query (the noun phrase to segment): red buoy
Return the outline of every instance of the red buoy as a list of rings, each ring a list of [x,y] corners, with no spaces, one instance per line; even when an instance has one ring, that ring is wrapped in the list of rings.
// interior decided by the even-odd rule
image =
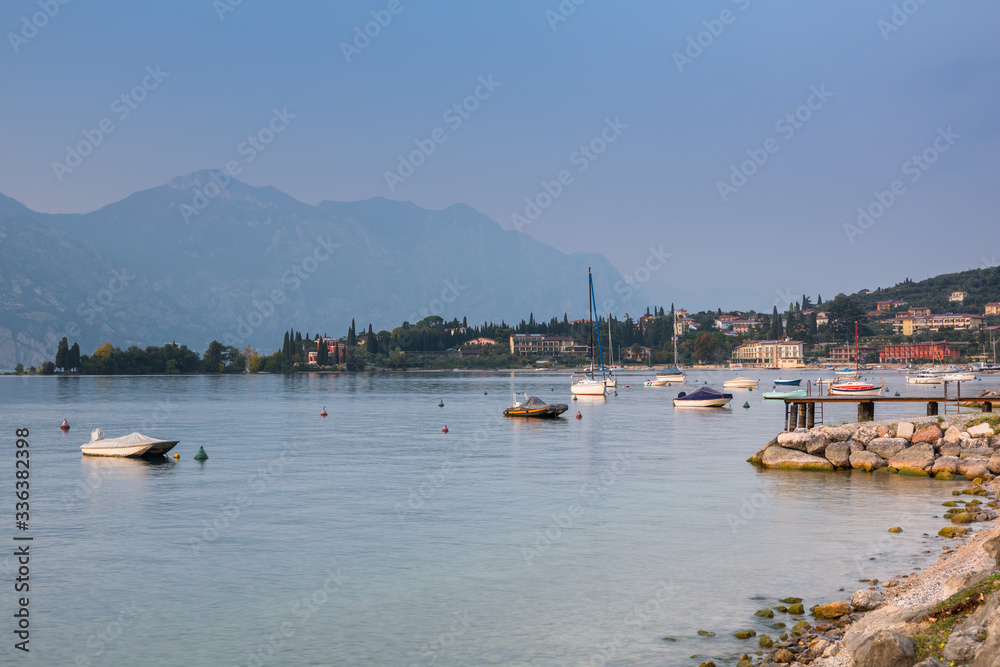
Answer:
[[[442,433],[448,433],[449,431],[447,425],[444,425],[443,429],[442,427]]]
[[[575,418],[579,420],[582,419],[582,416],[581,412],[578,411],[575,416]]]
[[[325,409],[325,406],[324,406],[320,414],[321,417],[327,417],[328,415],[328,414]]]
[[[70,430],[70,426],[67,421],[64,417],[64,419],[60,427],[62,431],[66,431]]]

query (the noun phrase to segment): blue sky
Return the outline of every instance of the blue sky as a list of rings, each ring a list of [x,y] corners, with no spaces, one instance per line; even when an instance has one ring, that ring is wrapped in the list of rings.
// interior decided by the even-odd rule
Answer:
[[[701,3],[566,1],[500,3],[414,0],[341,3],[180,0],[171,3],[15,0],[2,8],[0,191],[42,212],[87,211],[199,169],[241,162],[241,181],[277,187],[306,202],[390,197],[437,209],[463,201],[513,229],[512,215],[532,213],[526,198],[548,205],[521,229],[564,252],[601,251],[626,275],[635,275],[655,247],[673,255],[643,286],[652,301],[694,308],[764,308],[807,293],[815,297],[998,263],[1000,58],[1000,6],[985,0],[811,3],[719,0]],[[52,166],[107,117],[115,127],[73,171],[57,174]],[[267,127],[275,109],[295,116],[249,163],[240,144]],[[380,17],[377,34],[345,57],[343,45]],[[419,147],[434,148],[410,174],[398,161]],[[35,31],[23,26],[46,7],[50,14]],[[858,225],[859,207],[878,214]],[[390,187],[386,172],[408,173]]]

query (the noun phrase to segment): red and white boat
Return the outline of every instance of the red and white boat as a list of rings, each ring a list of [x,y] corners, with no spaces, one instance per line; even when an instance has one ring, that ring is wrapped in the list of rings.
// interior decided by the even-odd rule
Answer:
[[[837,383],[830,386],[828,394],[832,396],[880,396],[884,387],[884,382],[877,386],[867,382],[858,380]]]
[[[877,386],[871,383],[863,381],[859,379],[840,381],[829,386],[828,395],[837,396],[854,396],[873,397],[878,396],[882,393],[884,386],[884,380]],[[856,332],[856,364],[855,379],[860,376],[859,338],[858,333],[858,327],[856,322],[855,326]]]

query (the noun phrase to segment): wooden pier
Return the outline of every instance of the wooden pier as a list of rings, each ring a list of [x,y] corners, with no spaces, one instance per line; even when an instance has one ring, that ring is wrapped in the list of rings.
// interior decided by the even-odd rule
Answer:
[[[970,397],[966,398],[941,396],[931,397],[881,397],[823,396],[808,396],[804,397],[783,399],[785,403],[785,422],[786,430],[791,431],[797,428],[813,428],[816,423],[816,405],[820,404],[821,415],[820,422],[822,424],[822,408],[824,404],[858,403],[858,422],[874,421],[875,403],[901,402],[908,403],[925,403],[928,416],[939,415],[939,404],[959,403],[980,404],[983,412],[991,413],[995,404],[1000,403],[1000,398],[988,398]]]

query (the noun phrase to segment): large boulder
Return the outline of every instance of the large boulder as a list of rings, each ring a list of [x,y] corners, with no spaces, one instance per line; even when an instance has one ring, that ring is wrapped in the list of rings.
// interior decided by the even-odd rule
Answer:
[[[870,441],[867,446],[867,450],[876,454],[884,459],[888,459],[909,446],[908,441],[902,438],[877,438]]]
[[[958,474],[965,476],[971,480],[978,476],[984,476],[981,474],[973,474],[976,473],[984,473],[991,478],[993,474],[989,472],[988,465],[989,459],[981,458],[967,458],[960,460],[957,469]]]
[[[967,662],[973,660],[982,646],[981,642],[974,637],[973,634],[960,630],[952,633],[949,637],[942,653],[943,658],[953,664],[956,662]]]
[[[996,453],[989,447],[969,447],[961,449],[960,457],[964,459],[969,458],[984,458],[988,459]]]
[[[830,443],[829,437],[823,433],[817,433],[806,443],[806,452],[811,455],[816,456],[823,456],[826,449]]]
[[[858,469],[870,472],[886,467],[886,461],[876,454],[866,451],[858,451],[850,455],[850,464],[853,469]]]
[[[955,456],[942,456],[935,460],[931,471],[933,475],[942,472],[946,472],[954,474],[958,472],[958,467],[961,461],[961,459]]]
[[[809,432],[782,432],[777,437],[777,444],[782,447],[801,451],[805,453],[808,442],[814,437]]]
[[[1000,475],[1000,454],[993,454],[987,463],[986,466],[991,473]],[[829,449],[828,454],[829,456]]]
[[[896,437],[900,438],[909,439],[914,433],[914,427],[913,423],[907,422],[900,422],[896,428]]]
[[[829,437],[831,442],[843,442],[850,439],[854,432],[852,429],[845,427],[828,427],[823,429],[823,432]]]
[[[969,435],[976,438],[991,438],[995,433],[988,423],[982,423],[971,427],[968,430]]]
[[[780,446],[772,446],[765,451],[762,460],[764,466],[770,468],[809,470],[834,470],[834,465],[824,458],[813,456],[801,451]]]
[[[955,426],[951,426],[944,432],[943,438],[946,442],[955,443],[960,442],[962,438],[962,431]]]
[[[963,449],[960,443],[946,443],[942,441],[942,444],[938,447],[938,451],[941,456],[945,456],[960,457],[960,456]]]
[[[916,431],[910,439],[911,444],[914,445],[924,443],[930,443],[932,444],[942,438],[942,432],[938,426],[933,424]]]
[[[850,458],[851,453],[849,444],[842,441],[833,442],[827,446],[824,453],[826,458],[835,466],[839,468],[847,468],[851,467]],[[997,460],[1000,461],[1000,456]]]
[[[926,474],[931,470],[936,456],[932,445],[925,443],[905,448],[887,460],[888,466],[896,469],[902,474]]]
[[[870,441],[878,437],[877,428],[870,426],[866,426],[858,429],[853,436],[853,439],[866,446],[867,446]]]
[[[843,601],[837,601],[824,605],[819,605],[813,608],[812,611],[816,618],[825,619],[833,619],[842,617],[852,612],[851,605]]]
[[[855,610],[864,612],[873,610],[880,606],[883,602],[884,598],[884,594],[882,591],[870,589],[861,589],[854,593],[851,599],[851,605]]]
[[[991,448],[995,450],[1000,450],[1000,434],[992,438],[990,442]]]
[[[916,652],[913,640],[906,636],[897,632],[883,629],[875,632],[866,638],[852,655],[856,667],[913,667],[916,661]]]

